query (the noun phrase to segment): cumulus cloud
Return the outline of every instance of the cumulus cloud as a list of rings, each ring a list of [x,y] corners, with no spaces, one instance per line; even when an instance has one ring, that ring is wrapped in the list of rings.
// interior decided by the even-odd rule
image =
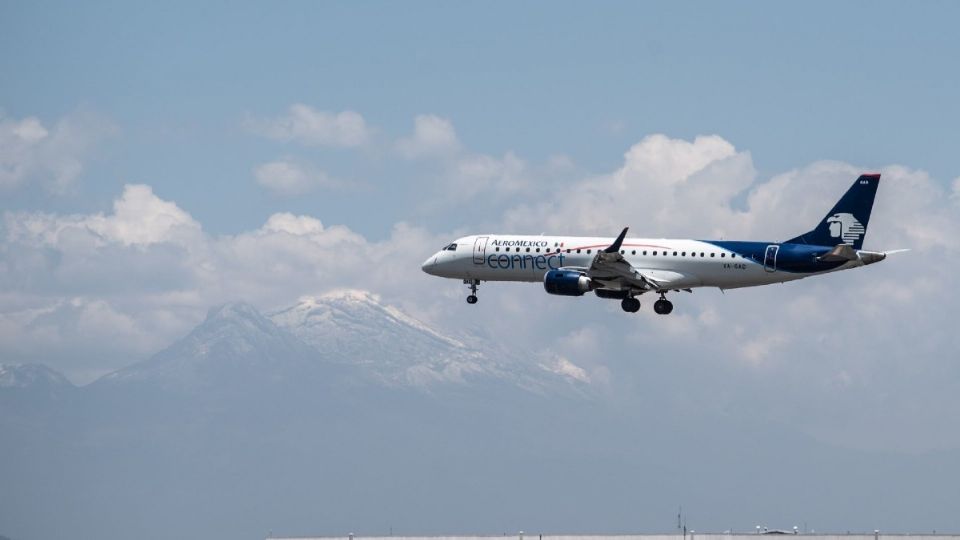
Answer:
[[[944,329],[940,306],[960,306],[960,296],[950,269],[960,264],[960,240],[945,231],[960,230],[960,218],[952,196],[956,185],[935,180],[922,171],[896,165],[879,168],[883,176],[866,239],[866,249],[913,249],[874,266],[777,286],[729,291],[724,296],[705,288],[673,298],[679,308],[666,319],[643,310],[631,319],[613,318],[619,307],[608,303],[609,313],[598,315],[585,301],[575,306],[584,321],[602,315],[611,326],[593,341],[593,349],[570,350],[567,356],[581,366],[618,358],[626,351],[644,351],[643,358],[681,359],[694,372],[685,384],[696,384],[700,373],[711,374],[699,383],[713,387],[722,379],[737,387],[689,398],[705,407],[743,410],[745,415],[758,408],[771,417],[802,424],[801,429],[836,443],[854,446],[867,439],[901,449],[960,446],[960,439],[935,427],[945,406],[939,396],[950,392],[942,377],[943,370],[960,375],[959,368],[944,362],[940,351],[960,348],[957,335]],[[758,180],[750,155],[715,135],[686,141],[655,134],[632,146],[615,172],[583,178],[535,203],[521,203],[506,211],[504,230],[535,231],[611,236],[627,224],[635,236],[746,239],[780,242],[812,228],[865,168],[841,162],[824,161]],[[564,299],[524,298],[525,308],[539,313]],[[905,415],[891,395],[913,395],[913,416]],[[923,443],[908,443],[896,433],[925,433]],[[876,424],[882,417],[890,430]],[[918,413],[925,427],[918,429]]]
[[[88,112],[75,112],[60,119],[51,126],[45,126],[42,121],[32,116],[21,119],[9,118],[0,113],[0,189],[11,189],[19,187],[28,182],[36,182],[49,192],[62,193],[69,191],[83,170],[85,160],[98,142],[116,130],[107,120]]]
[[[115,242],[125,246],[137,245],[146,246],[156,243],[192,238],[199,234],[200,226],[191,216],[172,202],[162,200],[155,195],[149,185],[126,185],[122,195],[113,203],[113,213],[109,215],[101,214],[62,216],[51,214],[32,212],[6,213],[5,220],[8,240],[24,242],[35,245],[62,246],[82,236],[89,237],[92,243],[100,246]]]
[[[623,165],[612,173],[590,177],[550,192],[535,203],[515,206],[506,216],[507,224],[515,230],[550,230],[584,234],[608,234],[630,224],[649,235],[700,235],[733,232],[744,217],[730,206],[731,200],[753,182],[754,172],[749,154],[736,151],[732,144],[717,136],[702,136],[690,141],[669,138],[663,135],[650,135],[626,151]],[[706,232],[702,229],[705,222],[709,228]]]
[[[254,133],[276,140],[295,142],[307,146],[353,147],[363,146],[369,142],[372,136],[372,131],[361,114],[350,110],[335,112],[317,110],[305,104],[293,104],[285,115],[273,118],[248,118],[245,123],[248,129]]]
[[[433,212],[442,209],[460,209],[467,203],[472,210],[496,208],[498,212],[507,197],[530,192],[537,187],[538,179],[549,177],[555,184],[558,177],[568,176],[574,171],[573,163],[569,156],[559,155],[551,156],[543,166],[533,166],[510,150],[499,156],[464,150],[451,120],[432,114],[426,114],[415,117],[413,134],[396,140],[395,149],[403,159],[424,161],[435,170],[425,177],[432,178],[433,184],[429,189],[436,195],[423,201],[424,210]]]
[[[402,157],[409,159],[413,159],[425,157],[451,157],[460,151],[460,143],[452,124],[448,119],[433,115],[418,115],[414,122],[414,133],[410,136],[399,139],[396,144],[397,150]]]
[[[139,357],[165,345],[166,335],[155,332],[158,327],[155,321],[139,311],[134,315],[122,312],[104,299],[75,297],[62,299],[38,308],[16,309],[0,312],[0,342],[7,360],[50,362],[50,358],[71,358],[72,364],[68,372],[75,380],[88,381],[128,362],[131,357]]]
[[[452,177],[457,192],[462,199],[470,199],[481,193],[490,193],[500,195],[506,195],[524,190],[533,186],[528,179],[529,168],[525,161],[519,158],[511,152],[507,152],[502,158],[498,158],[486,155],[472,155],[464,157],[455,164]]]
[[[0,258],[0,353],[12,358],[44,350],[42,343],[63,343],[59,364],[72,376],[121,365],[184,334],[214,304],[242,298],[266,309],[292,304],[300,296],[345,287],[372,290],[428,322],[450,328],[467,326],[498,342],[543,344],[539,358],[565,359],[553,366],[573,377],[655,402],[676,400],[681,406],[772,418],[832,442],[856,446],[860,440],[902,449],[907,441],[928,449],[960,444],[960,436],[941,428],[960,404],[950,382],[960,376],[960,369],[942,353],[960,348],[960,337],[945,324],[941,313],[960,304],[952,269],[960,264],[960,242],[950,231],[960,230],[960,213],[956,212],[956,184],[904,166],[880,167],[883,177],[866,239],[867,249],[913,249],[870,267],[780,285],[720,293],[710,288],[672,295],[677,308],[668,318],[654,315],[647,296],[640,314],[624,315],[615,301],[548,296],[538,287],[520,284],[483,284],[480,304],[467,307],[461,283],[425,276],[418,267],[424,258],[457,235],[436,233],[401,223],[377,242],[341,225],[329,224],[314,216],[278,213],[266,218],[262,226],[232,235],[210,235],[193,217],[146,186],[127,186],[110,212],[74,215],[31,212],[5,213]],[[462,151],[448,166],[464,166],[462,174],[507,185],[483,190],[516,189],[496,227],[504,231],[612,235],[628,224],[636,236],[785,240],[814,226],[863,169],[852,164],[826,161],[758,179],[750,154],[716,135],[683,140],[651,135],[630,148],[617,169],[568,182],[564,189],[537,190],[545,180],[526,173],[521,160],[509,166]],[[118,325],[115,348],[124,352],[112,356],[70,328],[99,328]],[[527,178],[529,185],[513,189],[505,178]]]
[[[0,262],[0,352],[7,358],[35,359],[39,351],[48,351],[47,361],[76,378],[123,365],[133,360],[129,355],[150,352],[180,336],[200,320],[210,305],[242,299],[266,308],[281,307],[304,295],[342,286],[376,290],[388,297],[402,297],[413,275],[419,277],[423,254],[441,244],[441,240],[421,230],[399,223],[388,238],[375,243],[341,225],[326,226],[315,217],[282,213],[271,215],[260,228],[233,235],[214,236],[204,231],[193,217],[173,202],[158,197],[148,185],[128,185],[114,203],[112,212],[66,215],[37,212],[5,212]],[[103,350],[111,340],[84,340],[76,329],[105,328],[123,322],[115,335],[114,352],[106,355]],[[63,344],[59,349],[42,344]]]
[[[342,188],[342,183],[332,178],[326,173],[298,160],[289,157],[259,165],[254,171],[254,175],[258,184],[279,195],[288,196],[303,194],[318,189]]]

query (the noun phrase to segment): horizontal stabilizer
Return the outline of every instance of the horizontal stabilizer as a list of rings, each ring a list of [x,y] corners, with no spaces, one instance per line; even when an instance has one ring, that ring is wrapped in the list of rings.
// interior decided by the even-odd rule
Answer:
[[[852,261],[858,258],[857,253],[850,244],[838,244],[829,252],[824,255],[817,257],[817,261],[828,262],[835,262]]]

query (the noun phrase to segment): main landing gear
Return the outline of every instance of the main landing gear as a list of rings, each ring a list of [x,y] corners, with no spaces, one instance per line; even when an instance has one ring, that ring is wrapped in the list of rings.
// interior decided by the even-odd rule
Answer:
[[[639,299],[632,297],[625,297],[621,302],[621,306],[624,311],[630,313],[635,313],[640,310],[641,305]]]
[[[665,293],[661,292],[660,295],[660,299],[654,303],[654,310],[657,314],[664,315],[670,314],[673,309],[673,303],[665,299]],[[623,311],[630,313],[635,313],[640,310],[641,305],[638,298],[628,296],[628,297],[622,299],[621,304]]]
[[[658,314],[662,315],[666,315],[671,313],[673,309],[673,305],[670,301],[665,298],[665,293],[661,292],[660,299],[654,303],[654,311]]]
[[[477,303],[478,299],[476,295],[478,286],[480,282],[479,280],[468,280],[464,279],[464,284],[466,284],[470,287],[471,293],[466,299],[467,303],[472,305]]]

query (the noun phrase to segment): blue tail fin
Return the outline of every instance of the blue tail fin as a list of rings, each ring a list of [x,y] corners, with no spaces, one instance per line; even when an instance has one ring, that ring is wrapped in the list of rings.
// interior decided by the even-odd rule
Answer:
[[[849,244],[855,249],[861,250],[876,193],[879,184],[880,174],[866,174],[860,176],[815,229],[785,242],[790,243],[826,246],[834,246],[840,244]]]

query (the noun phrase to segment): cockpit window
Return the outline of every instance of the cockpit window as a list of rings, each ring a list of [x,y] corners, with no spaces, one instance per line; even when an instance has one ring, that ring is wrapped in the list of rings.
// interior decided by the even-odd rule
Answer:
[[[457,247],[457,243],[451,243],[443,248],[442,250],[445,251],[455,251]]]

